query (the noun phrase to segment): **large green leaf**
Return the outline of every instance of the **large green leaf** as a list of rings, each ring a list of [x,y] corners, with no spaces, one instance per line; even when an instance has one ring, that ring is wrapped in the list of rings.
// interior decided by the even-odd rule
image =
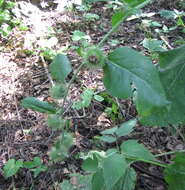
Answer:
[[[158,70],[159,68],[159,75],[162,83],[164,87],[167,98],[171,103],[167,110],[165,109],[154,109],[153,112],[150,116],[144,117],[140,120],[145,124],[152,125],[167,126],[168,124],[172,124],[185,123],[185,46],[182,46],[182,47],[167,51],[163,52],[160,52]]]
[[[47,102],[38,100],[37,98],[31,97],[27,97],[25,98],[21,101],[21,105],[25,108],[28,108],[33,110],[34,111],[42,112],[43,113],[52,114],[56,113],[56,108],[51,104]]]
[[[123,183],[122,190],[133,190],[135,189],[136,177],[136,173],[134,169],[129,167],[128,167],[125,173],[125,175],[123,179]]]
[[[165,170],[164,172],[165,174],[165,179],[166,181],[169,185],[169,190],[184,190],[185,188],[185,154],[183,153],[178,153],[177,155],[176,153],[176,158],[174,159],[174,163],[169,165]]]
[[[113,190],[133,190],[135,189],[136,179],[136,173],[133,168],[128,167],[125,172],[125,174],[120,180],[114,187]]]
[[[65,82],[65,80],[68,75],[72,70],[71,65],[67,57],[68,56],[66,56],[62,54],[58,54],[54,59],[49,68],[52,78],[58,82]]]
[[[122,98],[126,98],[130,97],[134,95],[135,102],[136,104],[137,110],[140,116],[147,116],[151,114],[152,110],[156,107],[165,107],[169,102],[166,100],[165,93],[161,84],[157,70],[149,58],[128,47],[121,47],[123,48],[118,48],[109,55],[107,63],[104,67],[104,84],[110,94],[117,97]]]
[[[91,184],[91,180],[92,176],[90,175],[84,175],[76,174],[72,174],[71,176],[71,180],[72,182],[72,178],[74,182],[75,181],[76,182],[72,184],[71,182],[70,184],[70,181],[66,180],[63,181],[60,185],[60,189],[63,190],[88,190],[92,189]]]
[[[112,190],[112,189],[115,185],[125,173],[127,166],[128,166],[126,162],[124,157],[120,154],[114,153],[116,154],[113,154],[104,159],[103,166],[103,173],[106,189],[107,190]]]
[[[87,171],[94,172],[97,170],[98,166],[98,160],[96,156],[94,154],[92,159],[91,157],[90,159],[90,157],[83,161],[82,168],[82,169]]]
[[[155,160],[155,157],[145,148],[143,144],[139,144],[136,140],[127,140],[127,141],[122,143],[121,148],[122,152],[128,156],[131,157],[135,158],[137,160]]]
[[[93,174],[92,180],[91,184],[92,182],[92,190],[104,190],[105,188],[103,187],[105,187],[103,175],[103,171],[100,167],[95,174]]]

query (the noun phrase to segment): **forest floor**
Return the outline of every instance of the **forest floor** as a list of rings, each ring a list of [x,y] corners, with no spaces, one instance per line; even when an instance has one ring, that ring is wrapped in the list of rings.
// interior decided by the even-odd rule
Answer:
[[[30,170],[22,169],[12,178],[4,179],[2,170],[4,165],[9,158],[20,159],[26,161],[33,160],[34,157],[38,156],[42,159],[43,163],[47,165],[49,160],[48,152],[59,133],[53,132],[47,125],[46,120],[46,115],[28,110],[23,108],[20,103],[23,98],[29,96],[33,96],[43,100],[53,102],[48,91],[51,85],[47,73],[48,65],[51,63],[52,55],[62,49],[68,56],[72,64],[74,72],[81,61],[73,47],[80,44],[71,40],[74,30],[79,30],[84,32],[91,38],[91,43],[97,44],[111,27],[110,20],[113,10],[107,7],[105,3],[95,3],[88,12],[96,14],[100,17],[98,20],[88,20],[83,17],[84,13],[78,10],[72,11],[56,11],[55,7],[42,9],[27,2],[19,1],[19,8],[21,22],[30,29],[26,31],[21,31],[18,27],[14,28],[9,37],[0,39],[0,138],[0,190],[23,189],[47,190],[58,189],[57,184],[68,177],[68,173],[82,172],[80,167],[81,159],[75,159],[75,155],[79,152],[86,152],[94,147],[92,140],[94,136],[99,135],[101,131],[128,120],[137,116],[135,108],[130,100],[118,100],[118,108],[122,113],[120,117],[116,112],[112,117],[104,111],[107,106],[112,106],[105,102],[101,102],[92,101],[91,105],[82,113],[71,108],[67,110],[66,116],[71,118],[71,131],[73,131],[76,139],[70,158],[63,162],[54,164],[50,170],[41,173],[38,177],[34,178]],[[145,55],[151,55],[149,51],[143,47],[142,42],[146,37],[162,40],[167,49],[173,48],[178,46],[178,42],[182,44],[185,37],[181,27],[177,27],[175,30],[165,31],[165,26],[168,28],[175,26],[174,20],[168,20],[158,14],[159,11],[165,9],[167,10],[182,9],[172,4],[165,3],[161,5],[155,1],[143,9],[143,13],[147,13],[143,17],[133,18],[123,23],[117,32],[113,34],[103,48],[108,53],[113,49],[120,46],[128,46],[143,52]],[[122,139],[137,139],[147,147],[152,153],[157,154],[169,151],[180,150],[185,148],[184,137],[179,133],[179,129],[142,126],[138,123],[135,129],[134,133]],[[137,181],[136,190],[166,190],[167,186],[164,180],[161,168],[138,162],[132,166],[137,170]],[[79,96],[83,89],[91,88],[95,88],[97,92],[101,92],[105,90],[102,82],[103,73],[99,70],[93,70],[83,69],[79,74],[77,79],[70,89],[70,96],[67,101],[66,108],[73,102],[79,99]],[[159,27],[154,24],[153,28],[147,26],[143,23],[143,19],[155,21],[161,24]],[[165,156],[160,158],[161,162],[169,163],[172,156]],[[115,146],[107,143],[103,145],[105,149]],[[154,31],[157,28],[161,30],[160,34]],[[49,54],[47,59],[46,54]]]

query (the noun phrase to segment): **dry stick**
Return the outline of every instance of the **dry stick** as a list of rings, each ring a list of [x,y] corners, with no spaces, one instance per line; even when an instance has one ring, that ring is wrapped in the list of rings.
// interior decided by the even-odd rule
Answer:
[[[169,49],[173,49],[173,47],[172,47],[164,36],[160,36],[160,37],[164,42]]]
[[[46,61],[45,61],[43,56],[40,56],[42,61],[42,63],[43,65],[48,78],[52,86],[54,85],[54,83],[48,71]]]
[[[132,164],[132,166],[141,172],[145,173],[150,176],[154,177],[163,181],[164,181],[164,178],[161,176],[156,175],[151,173],[143,168],[142,168],[139,166],[135,164]]]

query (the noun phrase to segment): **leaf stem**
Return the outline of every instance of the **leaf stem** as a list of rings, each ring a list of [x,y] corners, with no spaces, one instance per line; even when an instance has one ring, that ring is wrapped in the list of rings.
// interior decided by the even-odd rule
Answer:
[[[101,47],[102,46],[104,42],[106,42],[110,35],[114,32],[115,32],[115,31],[120,25],[123,21],[125,21],[128,16],[132,15],[132,14],[135,10],[143,8],[144,6],[151,2],[151,0],[148,0],[144,2],[133,8],[125,10],[126,11],[127,11],[126,13],[121,20],[112,27],[103,38],[100,42],[99,41],[98,47]]]
[[[63,102],[61,108],[58,110],[58,114],[63,116],[63,112],[64,114],[63,109],[65,104],[68,94],[70,88],[72,84],[76,78],[79,72],[84,65],[84,63],[81,63],[77,69],[73,76],[69,82],[67,87],[66,94],[63,99]]]
[[[102,46],[104,42],[106,42],[109,37],[120,25],[129,15],[130,11],[128,11],[126,15],[116,24],[111,28],[103,38],[98,44],[98,47],[101,47]]]
[[[185,150],[181,150],[177,151],[172,151],[159,154],[155,155],[155,157],[159,157],[173,154],[180,153],[185,153]]]
[[[157,161],[148,160],[142,159],[132,156],[128,155],[125,153],[123,153],[127,159],[129,159],[135,161],[139,161],[151,164],[159,166],[165,168],[167,167],[167,165],[159,162]]]

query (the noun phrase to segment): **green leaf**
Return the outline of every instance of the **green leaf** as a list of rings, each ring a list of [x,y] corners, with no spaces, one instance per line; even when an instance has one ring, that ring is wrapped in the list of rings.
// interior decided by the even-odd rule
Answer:
[[[33,169],[30,170],[34,172],[34,177],[36,177],[42,172],[46,171],[48,168],[46,166],[42,165],[37,167]]]
[[[125,15],[126,14],[122,11],[117,11],[112,17],[112,27],[119,23],[120,22],[121,22]]]
[[[93,156],[93,158],[87,158],[87,159],[83,161],[82,168],[82,169],[86,171],[95,172],[97,170],[98,164],[98,160],[96,156]]]
[[[135,189],[136,179],[136,173],[134,169],[129,167],[126,169],[126,170],[123,180],[122,190],[133,190]]]
[[[0,9],[2,5],[3,5],[4,1],[5,0],[0,0]]]
[[[29,169],[42,165],[42,161],[41,161],[40,157],[34,157],[33,161],[27,161],[23,163],[23,165],[25,168],[29,168]]]
[[[51,150],[49,154],[52,160],[55,161],[61,161],[65,159],[69,156],[69,150],[70,148],[73,144],[73,138],[71,134],[69,133],[64,133],[63,135],[59,136],[59,138],[55,141],[54,145]]]
[[[165,51],[165,50],[162,46],[163,42],[159,40],[153,39],[149,39],[145,38],[142,42],[143,46],[147,49],[152,52],[161,51]]]
[[[155,157],[148,151],[149,150],[145,148],[143,144],[139,144],[136,140],[127,140],[127,141],[122,143],[121,145],[121,149],[124,155],[125,153],[128,156],[136,158],[136,160],[155,160]]]
[[[100,167],[94,175],[93,174],[92,181],[92,190],[102,190],[105,188],[103,188],[105,184],[104,185],[103,171]]]
[[[125,175],[126,167],[127,169],[127,164],[124,157],[121,155],[116,153],[112,155],[111,155],[104,159],[103,166],[103,173],[105,184],[107,190],[112,190],[112,189],[116,183],[120,180],[121,177]]]
[[[47,102],[38,100],[37,98],[31,97],[27,97],[25,98],[21,101],[21,105],[25,108],[28,108],[34,110],[32,111],[37,111],[43,113],[52,114],[56,113],[56,108],[51,104]]]
[[[3,169],[4,173],[4,176],[7,178],[12,176],[16,174],[21,167],[23,166],[23,162],[21,160],[17,160],[17,161],[14,159],[9,159],[5,165]]]
[[[101,132],[102,135],[113,135],[118,128],[116,127],[112,127],[114,128],[107,129]]]
[[[146,4],[150,2],[150,0],[121,0],[126,3],[127,3],[128,6],[132,8],[136,7],[142,4],[145,4],[146,2]]]
[[[168,110],[164,109],[157,109],[157,108],[153,110],[151,115],[146,117],[143,117],[141,120],[142,123],[146,125],[150,125],[167,126],[171,124],[185,123],[185,117],[184,119],[185,111],[185,73],[185,46],[184,46],[171,50],[163,52],[160,52],[159,57],[159,63],[158,67],[160,79],[163,85],[167,98],[171,103],[168,108]]]
[[[68,75],[72,70],[70,62],[67,57],[67,56],[60,54],[58,54],[54,59],[52,63],[51,63],[49,68],[51,75],[53,79],[54,80],[55,80],[60,83],[62,82],[64,83],[66,78]]]
[[[133,190],[135,189],[136,179],[136,173],[133,168],[127,167],[126,172],[125,170],[125,175],[120,179],[113,189],[114,190]]]
[[[52,128],[54,130],[63,129],[64,128],[66,124],[66,120],[62,119],[61,116],[60,116],[56,114],[50,114],[49,116],[48,114],[47,122],[48,126]]]
[[[71,181],[66,180],[62,180],[64,181],[60,184],[60,190],[74,190],[73,185],[69,182]]]
[[[72,107],[75,109],[80,110],[80,109],[89,107],[90,104],[92,100],[94,92],[92,89],[85,89],[81,95],[82,100],[80,101],[78,101],[74,102]]]
[[[165,179],[166,181],[169,185],[169,190],[183,190],[185,187],[185,154],[183,153],[179,153],[175,155],[177,156],[176,157],[173,161],[175,162],[172,164],[168,165],[167,169],[166,167],[164,172],[165,174]]]
[[[159,12],[160,16],[165,17],[167,19],[171,19],[176,17],[177,16],[175,12],[174,11],[166,10],[162,10],[160,11]]]
[[[167,106],[169,102],[166,99],[165,93],[162,85],[161,84],[157,70],[153,64],[150,59],[143,55],[128,47],[121,47],[123,48],[118,48],[108,56],[108,61],[104,68],[104,84],[110,94],[117,97],[122,98],[126,98],[134,96],[134,100],[136,104],[137,110],[141,117],[150,115],[153,109],[156,107],[162,108]]]
[[[60,99],[64,97],[65,97],[65,96],[67,92],[67,87],[63,84],[56,84],[52,86],[49,91],[50,92],[50,96],[55,99]]]
[[[116,141],[116,138],[112,136],[107,135],[103,135],[105,136],[102,136],[99,138],[100,140],[108,143],[112,143]]]
[[[124,136],[130,134],[133,130],[133,129],[135,126],[137,122],[137,120],[135,119],[131,120],[130,120],[120,125],[120,126],[115,132],[118,137]]]
[[[177,21],[177,25],[180,26],[184,26],[184,22],[182,18],[180,16]]]
[[[94,99],[100,102],[104,101],[104,98],[102,96],[98,95],[94,95]]]
[[[85,34],[85,33],[78,30],[75,30],[73,33],[72,39],[73,41],[77,41],[82,40],[89,39],[89,36]]]
[[[60,189],[63,190],[88,190],[92,189],[91,187],[91,183],[90,183],[92,176],[90,175],[85,175],[85,176],[78,174],[73,174],[72,173],[71,178],[75,179],[75,183],[73,184],[70,183],[70,181],[64,180],[60,185]]]
[[[84,16],[85,19],[90,20],[98,20],[100,18],[99,15],[91,13],[86,13]]]

